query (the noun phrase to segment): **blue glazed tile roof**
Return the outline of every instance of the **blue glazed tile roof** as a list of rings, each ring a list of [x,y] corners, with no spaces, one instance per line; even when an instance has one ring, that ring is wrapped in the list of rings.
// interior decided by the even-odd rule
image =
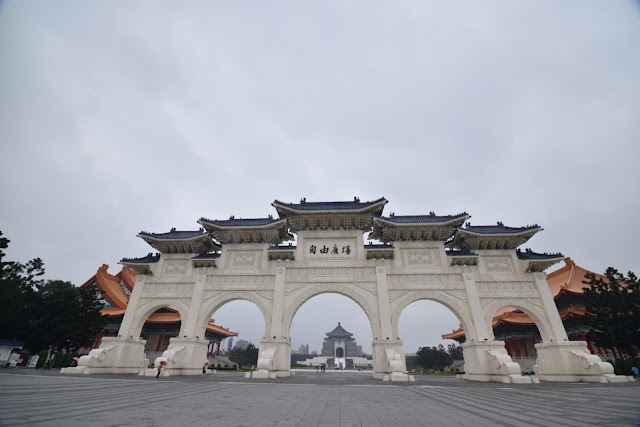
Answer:
[[[383,197],[373,201],[361,202],[358,198],[354,198],[354,201],[344,201],[322,202],[307,202],[306,199],[302,199],[300,203],[286,203],[276,200],[271,204],[275,206],[280,205],[294,210],[305,211],[320,211],[343,210],[360,210],[382,203],[387,203],[386,199]]]
[[[552,254],[544,253],[537,253],[532,251],[531,249],[527,248],[524,252],[519,249],[517,249],[516,253],[519,259],[526,260],[548,260],[553,259],[564,258],[564,255],[561,253],[550,253]]]
[[[351,337],[353,334],[347,331],[341,326],[340,322],[338,322],[338,326],[328,333],[326,333],[327,336],[332,338],[345,337]]]
[[[541,228],[536,224],[524,227],[511,227],[505,226],[500,222],[498,222],[497,225],[491,225],[473,226],[468,223],[462,228],[459,230],[471,232],[479,234],[515,234],[527,231],[539,229]]]
[[[124,258],[119,262],[122,263],[127,263],[134,264],[132,263],[145,264],[154,263],[158,262],[160,258],[160,254],[159,253],[153,254],[154,253],[150,253],[144,257],[138,258]]]
[[[275,219],[270,216],[266,218],[237,218],[232,217],[227,220],[212,220],[205,218],[201,218],[199,222],[205,222],[209,224],[221,226],[226,227],[255,227],[269,225],[283,220],[281,219]]]
[[[191,258],[193,260],[201,260],[216,259],[221,257],[220,253],[202,253],[204,254],[199,254]]]
[[[434,214],[426,215],[414,215],[410,216],[406,215],[400,216],[393,215],[386,217],[382,217],[380,218],[390,222],[401,224],[410,224],[414,223],[418,224],[423,223],[443,223],[448,222],[455,219],[462,219],[470,216],[465,212],[455,215],[439,216]]]
[[[183,240],[201,236],[207,234],[204,230],[186,231],[177,231],[174,227],[170,232],[164,233],[151,233],[142,231],[138,234],[141,236],[154,238],[160,240]]]

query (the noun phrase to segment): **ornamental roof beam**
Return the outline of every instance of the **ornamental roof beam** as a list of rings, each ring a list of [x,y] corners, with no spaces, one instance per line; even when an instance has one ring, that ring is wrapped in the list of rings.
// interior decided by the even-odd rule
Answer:
[[[539,226],[535,225],[524,227],[508,227],[499,222],[496,226],[472,226],[468,223],[462,228],[457,228],[454,237],[446,242],[446,247],[469,250],[486,250],[484,249],[510,250],[515,249],[529,240],[534,235],[543,229]]]
[[[470,218],[470,215],[465,212],[455,215],[439,216],[432,212],[428,215],[398,216],[393,214],[388,217],[373,217],[373,232],[367,237],[385,242],[400,241],[402,240],[407,241],[445,241],[454,235],[457,227],[461,226],[464,222]]]
[[[274,219],[273,217],[248,219],[236,218],[232,216],[227,220],[213,220],[201,218],[198,222],[218,240],[221,244],[230,243],[238,244],[245,243],[269,243],[277,245],[285,241],[293,240],[294,236],[288,232],[288,225],[286,219]]]
[[[178,231],[174,228],[167,233],[157,233],[141,232],[137,235],[155,249],[162,253],[194,253],[194,254],[213,251],[218,251],[222,248],[214,242],[209,234],[202,229],[194,231]]]
[[[298,203],[286,203],[276,200],[272,204],[280,218],[288,219],[290,228],[292,232],[312,230],[355,230],[370,231],[372,226],[372,217],[379,216],[383,213],[384,205],[388,202],[384,197],[373,201],[362,202],[356,196],[353,201],[323,202],[307,202],[305,197]]]

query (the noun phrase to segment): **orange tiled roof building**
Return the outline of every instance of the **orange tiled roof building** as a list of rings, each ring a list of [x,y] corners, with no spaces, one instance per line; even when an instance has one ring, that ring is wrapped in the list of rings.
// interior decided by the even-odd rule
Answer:
[[[91,348],[98,348],[103,336],[117,336],[131,293],[135,285],[137,273],[128,267],[124,267],[115,276],[107,272],[109,265],[103,264],[91,278],[80,287],[97,287],[102,297],[102,314],[108,318],[102,332],[97,336]],[[145,352],[149,357],[157,353],[161,354],[168,347],[170,338],[178,335],[181,324],[180,314],[169,306],[155,311],[146,321],[142,330],[142,338],[146,339]],[[208,355],[212,356],[220,351],[221,341],[228,337],[238,336],[237,333],[209,321],[205,336],[209,341]]]
[[[592,353],[605,357],[614,355],[611,350],[598,347],[588,339],[587,333],[590,329],[584,318],[586,310],[583,301],[583,288],[587,286],[582,282],[586,280],[586,275],[589,271],[579,266],[570,258],[565,258],[565,265],[547,275],[547,281],[570,341],[586,341],[588,348]],[[495,314],[492,323],[495,339],[505,341],[505,346],[510,356],[524,368],[535,363],[536,351],[534,345],[542,341],[537,327],[532,319],[526,314],[519,310],[509,307],[504,307]],[[461,328],[450,333],[441,335],[446,339],[453,339],[459,342],[465,342],[465,331]],[[603,278],[603,275],[595,274],[599,278]]]

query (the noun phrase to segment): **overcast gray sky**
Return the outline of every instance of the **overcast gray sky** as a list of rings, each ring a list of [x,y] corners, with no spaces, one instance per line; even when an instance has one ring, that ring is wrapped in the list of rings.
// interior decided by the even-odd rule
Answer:
[[[7,258],[22,261],[41,256],[47,268],[47,277],[83,284],[103,262],[116,274],[120,258],[146,255],[151,249],[135,235],[142,230],[196,229],[198,218],[259,217],[274,213],[271,201],[373,199],[383,196],[389,200],[385,213],[405,214],[470,212],[472,224],[541,225],[546,228],[526,245],[537,251],[560,251],[588,269],[602,273],[608,266],[640,272],[637,250],[640,170],[638,164],[640,125],[640,6],[626,1],[445,2],[409,1],[248,2],[197,1],[25,1],[0,2],[0,177],[2,181],[0,229],[11,241]],[[303,306],[293,324],[293,344],[319,349],[323,336],[340,321],[370,350],[371,332],[363,312],[346,297],[319,296]],[[408,308],[401,319],[401,334],[407,351],[438,343],[440,334],[459,326],[452,313],[420,304]],[[215,318],[255,343],[263,335],[262,319],[238,303],[221,308]]]

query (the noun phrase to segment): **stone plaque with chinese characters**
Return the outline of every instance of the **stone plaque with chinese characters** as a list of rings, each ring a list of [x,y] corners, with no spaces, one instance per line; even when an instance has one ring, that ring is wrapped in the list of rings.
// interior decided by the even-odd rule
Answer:
[[[356,249],[355,245],[357,241],[354,239],[308,239],[304,245],[305,257],[318,260],[329,259],[349,259],[355,257]]]

